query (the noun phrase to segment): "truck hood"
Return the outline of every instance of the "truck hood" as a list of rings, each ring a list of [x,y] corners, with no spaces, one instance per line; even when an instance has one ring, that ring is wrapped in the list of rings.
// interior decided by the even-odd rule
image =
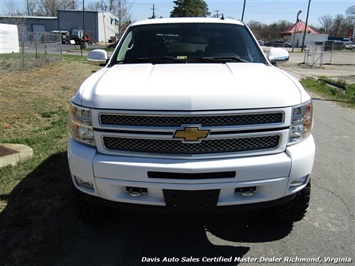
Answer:
[[[104,68],[91,76],[83,83],[77,95],[73,98],[73,102],[88,107],[103,109],[157,110],[217,110],[284,107],[302,103],[302,86],[293,78],[278,68],[264,64],[248,63],[204,64],[181,64],[123,64]]]

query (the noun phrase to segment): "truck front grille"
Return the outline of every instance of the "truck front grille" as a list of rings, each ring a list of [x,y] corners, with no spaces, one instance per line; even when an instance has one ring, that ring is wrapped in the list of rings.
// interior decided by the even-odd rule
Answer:
[[[202,140],[200,143],[184,143],[179,140],[173,140],[134,138],[107,137],[103,137],[103,142],[106,149],[110,150],[126,152],[138,152],[142,153],[165,154],[185,155],[200,154],[207,154],[230,153],[254,151],[263,150],[274,149],[278,147],[280,140],[280,135],[272,135],[269,136],[237,138],[215,139]]]
[[[100,114],[100,121],[101,125],[134,126],[142,126],[173,127],[179,127],[184,124],[198,124],[202,126],[232,126],[251,125],[274,124],[279,124],[283,122],[284,116],[283,112],[273,112],[275,113],[252,114],[223,115],[218,115],[210,116],[212,115],[200,116],[165,116],[143,115],[132,115],[110,114]]]

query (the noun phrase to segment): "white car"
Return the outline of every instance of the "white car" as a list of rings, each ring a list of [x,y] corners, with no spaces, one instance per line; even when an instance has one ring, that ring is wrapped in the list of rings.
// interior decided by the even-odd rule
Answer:
[[[281,48],[272,48],[266,57],[248,27],[240,21],[214,18],[172,18],[140,21],[130,25],[120,40],[110,59],[104,50],[94,50],[88,54],[89,61],[105,66],[85,81],[71,101],[69,126],[71,134],[68,150],[69,166],[78,201],[78,210],[82,217],[94,214],[100,204],[156,211],[177,212],[209,212],[267,208],[277,221],[292,222],[299,220],[305,215],[310,196],[310,177],[314,163],[315,147],[312,135],[313,111],[311,98],[296,79],[273,65],[277,62],[288,60],[288,52]]]
[[[355,49],[355,42],[349,42],[351,43],[346,43],[345,45],[345,49],[350,50],[351,50]]]

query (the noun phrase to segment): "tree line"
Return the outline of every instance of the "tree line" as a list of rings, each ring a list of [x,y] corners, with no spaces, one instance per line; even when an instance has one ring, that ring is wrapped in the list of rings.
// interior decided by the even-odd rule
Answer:
[[[25,0],[25,7],[20,8],[14,4],[14,0],[7,0],[6,5],[9,15],[47,16],[56,16],[56,10],[72,10],[83,9],[79,5],[79,0]],[[325,15],[318,19],[320,27],[309,25],[320,33],[326,33],[330,36],[347,36],[349,29],[354,28],[355,24],[355,4],[345,10],[345,15],[339,14],[334,17],[329,15]],[[108,11],[119,18],[119,32],[123,32],[125,28],[131,21],[131,10],[133,3],[129,0],[100,0],[96,2],[91,2],[84,8],[87,10]],[[173,9],[170,13],[170,17],[207,17],[211,16],[207,3],[203,0],[175,0]],[[284,31],[291,27],[295,23],[283,20],[281,20],[275,23],[267,24],[256,21],[250,21],[247,23],[258,39],[269,40],[280,39],[280,32]]]

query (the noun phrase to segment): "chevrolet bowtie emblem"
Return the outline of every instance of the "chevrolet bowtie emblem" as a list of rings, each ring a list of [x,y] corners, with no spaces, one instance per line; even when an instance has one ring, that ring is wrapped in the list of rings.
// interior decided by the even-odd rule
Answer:
[[[206,138],[208,135],[210,131],[208,130],[200,130],[199,127],[195,127],[189,126],[191,127],[186,126],[181,130],[176,130],[174,136],[173,134],[173,138],[180,138],[188,142],[199,142],[201,138]]]

